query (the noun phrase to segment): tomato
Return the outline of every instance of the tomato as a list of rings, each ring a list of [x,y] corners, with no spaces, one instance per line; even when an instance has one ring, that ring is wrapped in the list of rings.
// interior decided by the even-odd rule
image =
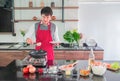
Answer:
[[[34,67],[32,66],[34,65],[31,64],[27,65],[27,68]]]
[[[85,69],[81,70],[80,69],[80,73],[82,76],[86,76],[90,74],[90,71],[88,70],[83,70]]]
[[[106,67],[107,68],[111,68],[111,64],[107,63],[103,63]]]
[[[41,68],[39,68],[38,71],[41,75],[43,73],[43,69]]]
[[[22,73],[29,73],[29,68],[25,67],[24,67],[22,71],[24,72]]]
[[[34,66],[32,67],[30,67],[29,70],[30,73],[35,73],[36,69]]]

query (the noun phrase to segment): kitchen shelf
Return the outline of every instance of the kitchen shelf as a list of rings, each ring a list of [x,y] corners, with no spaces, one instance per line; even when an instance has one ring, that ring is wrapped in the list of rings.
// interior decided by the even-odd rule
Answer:
[[[14,21],[15,23],[20,22],[30,22],[37,21],[41,21],[39,20],[32,20],[28,19],[30,20],[16,20]],[[72,22],[76,22],[80,20],[74,19],[65,19],[64,21]],[[59,19],[60,20],[51,20],[54,21],[63,21]]]
[[[36,9],[41,9],[43,7],[14,7],[15,10],[23,10]],[[64,7],[64,9],[78,9],[80,7],[75,6],[77,7],[73,6],[75,7],[67,6],[69,7]],[[52,9],[62,9],[62,7],[52,7]]]

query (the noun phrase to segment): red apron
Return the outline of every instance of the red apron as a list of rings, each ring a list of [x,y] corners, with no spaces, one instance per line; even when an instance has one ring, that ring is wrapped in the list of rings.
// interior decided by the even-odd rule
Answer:
[[[47,64],[48,66],[53,65],[54,56],[53,51],[53,45],[49,42],[52,41],[51,31],[50,30],[51,26],[51,22],[48,26],[48,30],[42,30],[40,29],[40,25],[39,23],[38,28],[36,34],[36,43],[41,42],[41,46],[36,46],[36,50],[40,50],[41,49],[47,51]]]

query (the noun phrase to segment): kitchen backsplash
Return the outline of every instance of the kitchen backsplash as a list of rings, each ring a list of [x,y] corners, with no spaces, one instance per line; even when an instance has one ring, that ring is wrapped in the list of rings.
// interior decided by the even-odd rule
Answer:
[[[0,34],[0,36],[2,39],[1,38],[0,42],[8,42],[8,38],[9,38],[9,42],[19,42],[23,41],[22,38],[22,36],[20,34],[20,29],[23,29],[27,31],[31,25],[39,21],[22,21],[15,23],[14,22],[14,27],[16,35],[17,36],[12,36],[12,34]],[[15,20],[28,20],[33,18],[33,16],[37,16],[40,20],[40,9],[27,9],[29,10],[23,9],[24,10],[20,9],[16,9],[14,10],[15,14]],[[63,23],[64,22],[58,21],[53,21],[57,26],[58,27],[59,37],[61,41],[65,41],[63,39],[63,35],[65,32],[66,31],[72,29],[70,30],[75,29],[77,28],[78,30],[78,21],[67,21]],[[78,20],[78,7],[77,9],[65,8],[64,13],[64,18],[68,20],[68,19],[72,20],[72,19],[76,20],[74,19]],[[15,3],[14,4],[15,7],[28,7],[29,0],[14,0]],[[75,1],[73,0],[64,0],[65,1],[64,4],[65,7],[77,7],[78,5],[78,0]],[[53,1],[55,2],[55,6],[57,7],[61,7],[62,3],[61,1],[63,0],[44,0],[43,0],[45,4],[45,6],[50,6],[50,3]],[[62,9],[53,9],[54,14],[52,15],[55,15],[58,20],[60,20],[62,17]],[[33,7],[40,7],[40,4],[41,0],[32,0],[33,2]],[[72,2],[74,1],[74,3]]]

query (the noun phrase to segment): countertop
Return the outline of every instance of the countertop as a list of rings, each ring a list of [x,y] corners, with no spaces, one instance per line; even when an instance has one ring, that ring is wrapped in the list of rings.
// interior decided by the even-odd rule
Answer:
[[[35,48],[35,45],[33,45],[23,46],[22,44],[18,43],[0,43],[0,50],[30,50]],[[70,51],[68,50],[73,51],[80,50],[80,51],[84,50],[82,51],[89,51],[91,47],[81,47],[83,46],[77,47],[68,48],[70,47],[64,47],[60,45],[59,47],[54,47],[54,50],[60,50],[58,51],[63,50],[61,51],[66,50]],[[98,51],[104,51],[103,48],[99,47],[101,46],[99,46],[93,47],[93,50]]]
[[[37,77],[32,77],[35,79],[31,79],[29,74],[29,77],[24,75],[23,74],[21,70],[22,70],[22,67],[20,67],[16,66],[21,64],[18,64],[20,60],[18,61],[19,60],[15,60],[8,65],[9,66],[2,68],[4,67],[0,67],[0,81],[119,81],[120,79],[120,71],[117,71],[115,72],[107,70],[105,74],[102,76],[96,76],[92,74],[91,73],[89,77],[82,77],[78,75],[80,74],[76,75],[78,76],[74,78],[71,76],[61,75],[61,76],[54,74],[46,74],[40,75],[39,73],[35,73],[35,76]],[[86,66],[87,66],[87,62],[89,62],[85,60],[83,61],[84,60],[79,60],[78,64],[76,66],[78,71],[81,67]],[[110,62],[112,61],[108,61],[106,62]]]

